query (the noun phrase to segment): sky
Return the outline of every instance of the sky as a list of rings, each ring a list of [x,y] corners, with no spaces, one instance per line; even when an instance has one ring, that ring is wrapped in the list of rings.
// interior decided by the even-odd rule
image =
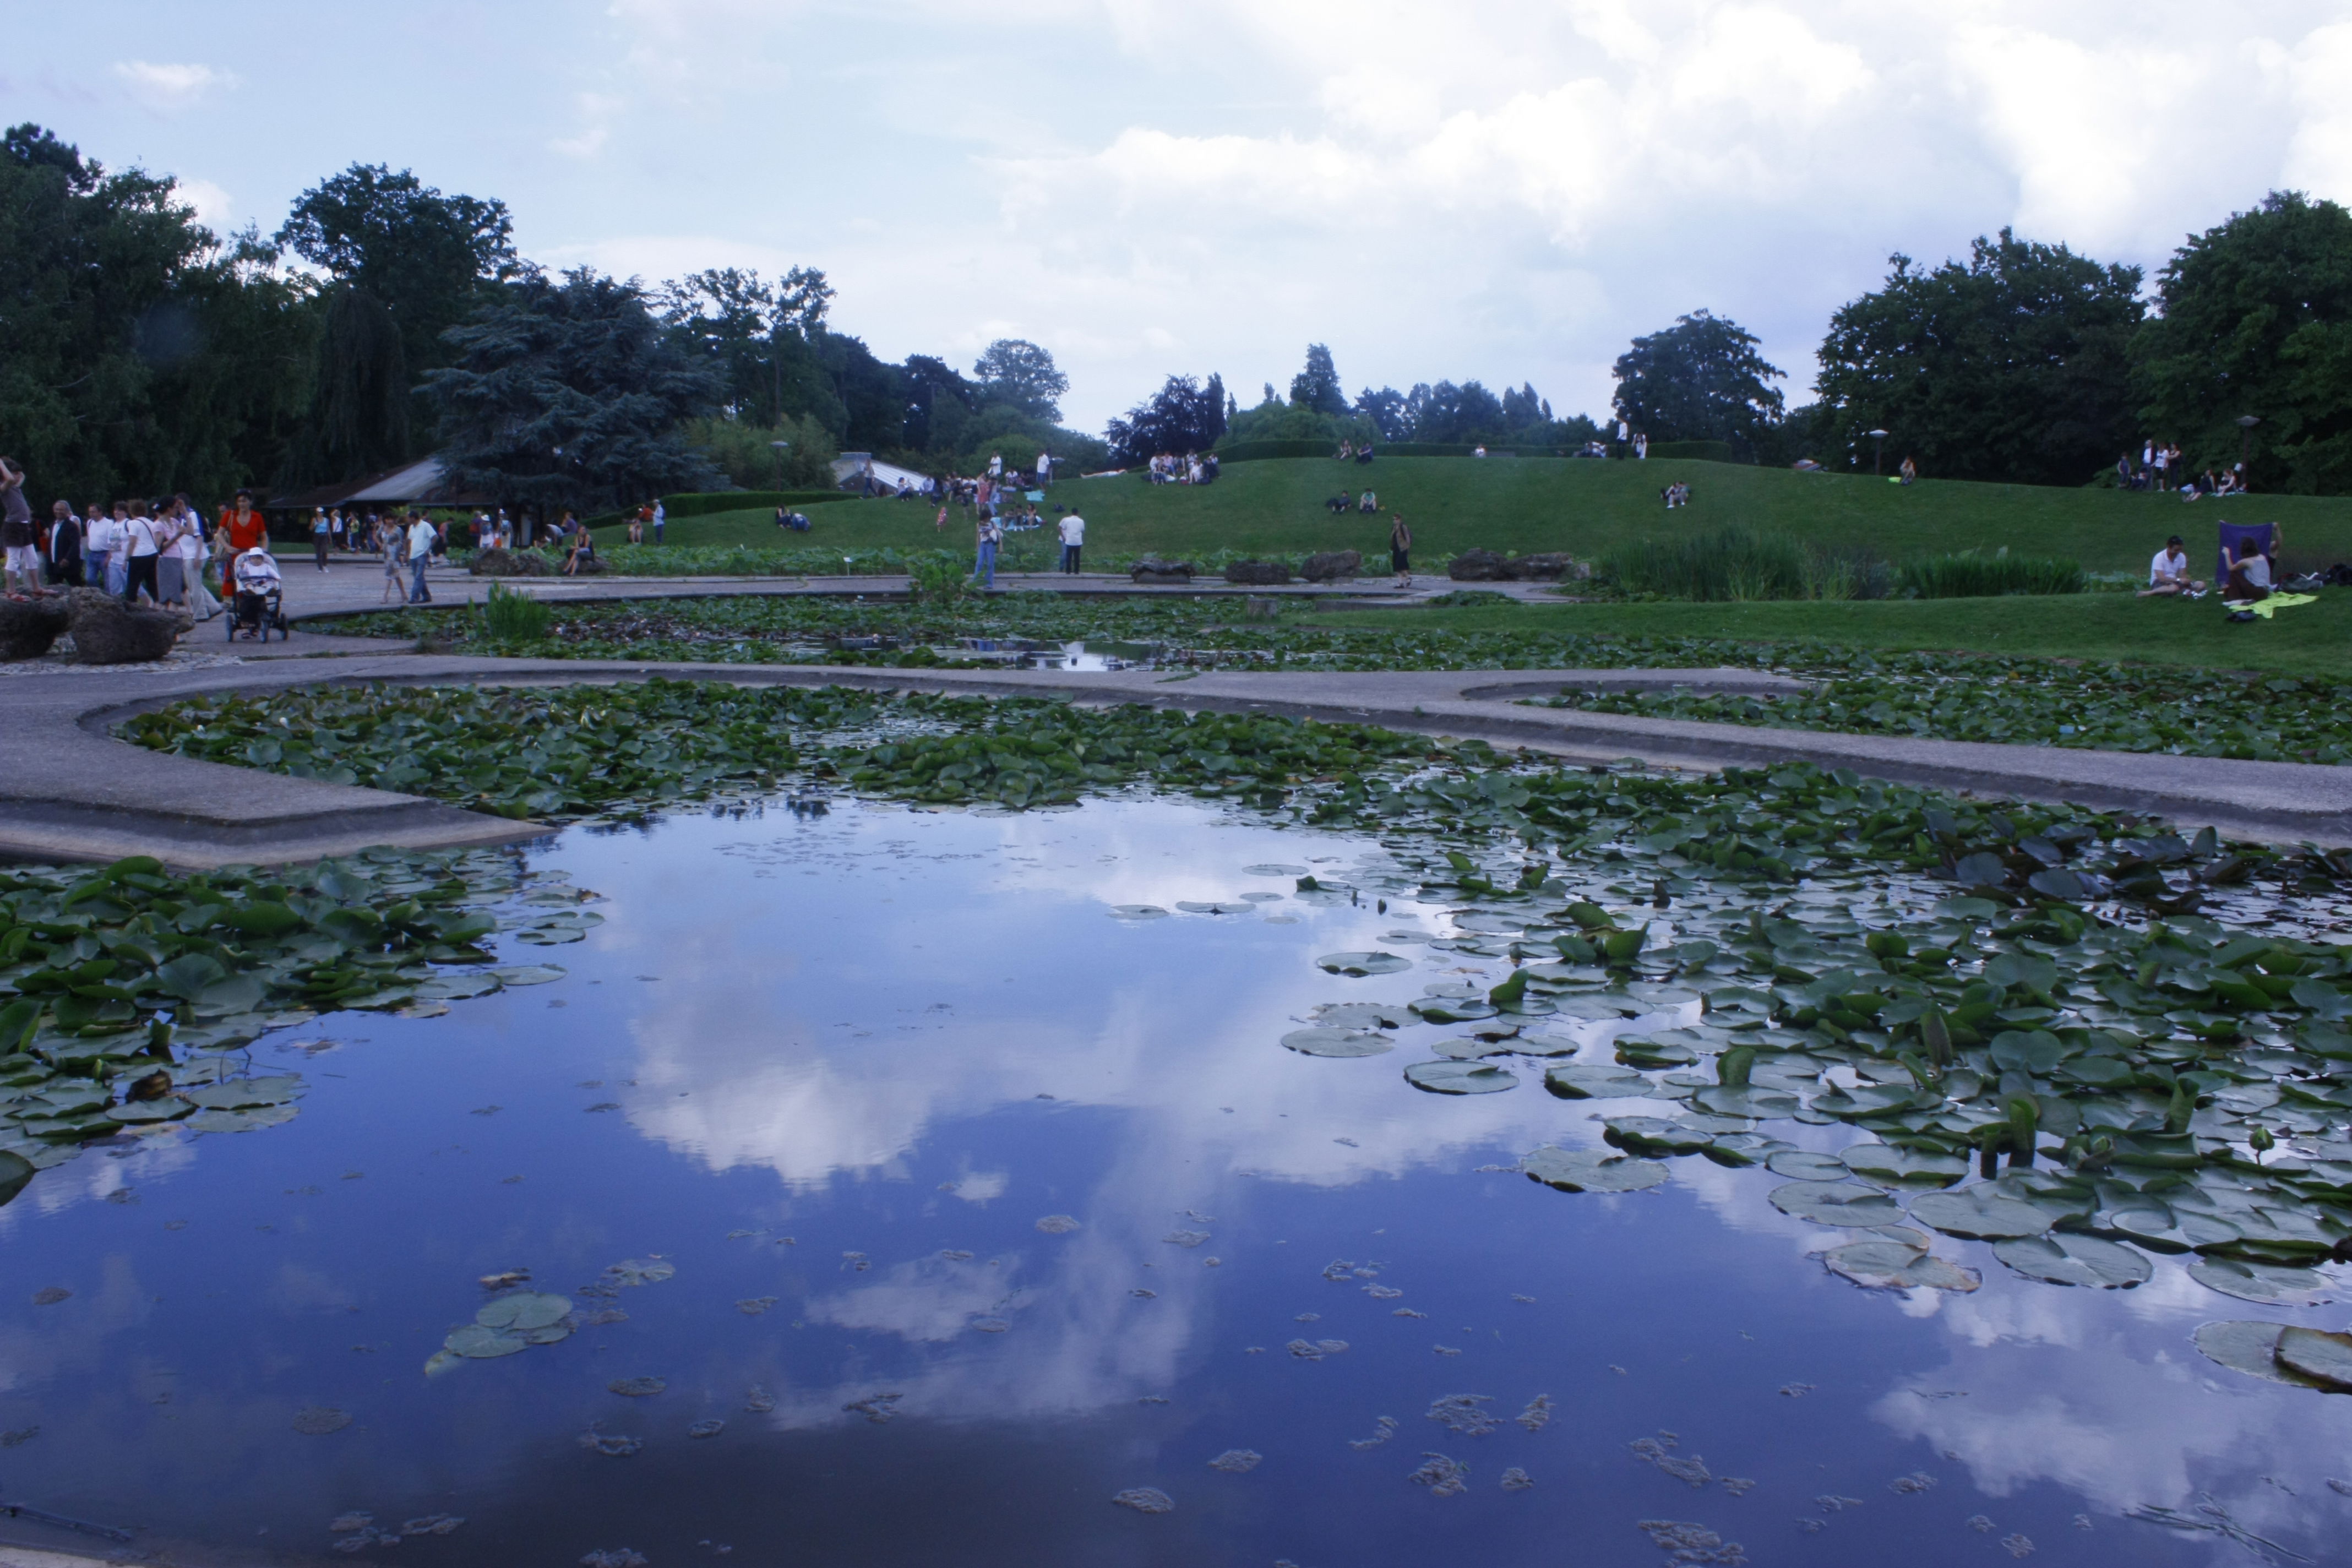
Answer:
[[[506,201],[526,257],[657,280],[710,266],[820,267],[838,290],[832,321],[889,360],[925,352],[967,365],[997,336],[1045,344],[1071,378],[1066,421],[1094,429],[1176,374],[1221,374],[1245,406],[1297,372],[1309,341],[1328,343],[1348,388],[1476,378],[1496,388],[1530,382],[1561,412],[1607,410],[1612,362],[1632,338],[1706,308],[1753,331],[1802,402],[1830,313],[1883,279],[1892,252],[1936,263],[2000,227],[2155,271],[2180,241],[2282,187],[2352,199],[2352,7],[2297,0],[1891,0],[1718,4],[1699,0],[533,0],[533,4],[95,0],[73,6],[16,6],[0,45],[0,115],[40,122],[104,163],[175,175],[208,223],[275,228],[299,191],[356,161],[412,169],[430,185]]]

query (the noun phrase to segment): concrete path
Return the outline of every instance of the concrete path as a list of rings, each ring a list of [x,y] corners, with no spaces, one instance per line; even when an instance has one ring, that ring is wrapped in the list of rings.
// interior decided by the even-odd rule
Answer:
[[[507,843],[547,831],[413,797],[167,756],[114,740],[110,730],[126,717],[198,692],[263,692],[312,682],[372,680],[558,684],[670,677],[730,682],[1055,697],[1223,711],[1262,711],[1487,740],[1593,764],[1627,759],[1692,770],[1805,761],[1882,779],[1977,793],[2138,811],[2250,839],[2352,844],[2352,768],[1818,733],[1526,707],[1520,700],[1572,686],[1633,689],[1680,683],[1725,691],[1794,690],[1801,683],[1750,670],[1591,670],[1339,673],[990,670],[926,671],[849,668],[534,660],[375,654],[321,659],[277,659],[176,672],[58,675],[0,681],[0,720],[11,740],[0,755],[0,855],[95,861],[143,852],[181,867],[303,860],[371,845],[446,846]]]

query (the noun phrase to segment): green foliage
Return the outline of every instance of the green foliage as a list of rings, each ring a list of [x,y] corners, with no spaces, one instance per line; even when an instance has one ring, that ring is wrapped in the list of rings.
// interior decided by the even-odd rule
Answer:
[[[1682,459],[1727,463],[1738,460],[1732,444],[1727,441],[1654,441],[1648,443],[1647,455],[1650,459]]]
[[[1292,439],[1255,438],[1235,440],[1229,429],[1228,436],[1216,447],[1216,454],[1223,463],[1286,458],[1330,458],[1336,451],[1339,438],[1326,439],[1320,437]],[[1251,417],[1246,412],[1235,418],[1234,428],[1240,428],[1241,421]]]
[[[1621,545],[1601,557],[1595,574],[1628,593],[1709,602],[1732,602],[1806,596],[1806,556],[1793,541],[1735,527],[1675,540],[1647,539]]]
[[[2088,585],[2080,563],[2072,560],[2010,555],[2004,552],[1986,556],[1973,552],[1937,556],[1904,566],[1901,590],[1918,598],[1995,597],[2009,595],[2068,595],[2084,593]]]
[[[710,415],[688,420],[682,427],[682,438],[745,491],[792,489],[831,491],[833,485],[831,464],[840,452],[831,432],[813,418],[786,419],[772,425],[757,425]],[[777,440],[787,444],[783,451],[775,449]]]
[[[1049,351],[1025,340],[998,339],[989,345],[974,366],[973,373],[984,400],[1010,406],[1029,418],[1054,424],[1061,419],[1058,399],[1068,391],[1068,377],[1058,370]]]
[[[2235,420],[2252,415],[2263,422],[2253,431],[2252,477],[2258,489],[2334,495],[2352,492],[2352,213],[2331,200],[2312,201],[2298,192],[2272,192],[2257,207],[2188,240],[2158,274],[2161,309],[2131,346],[2141,419],[2156,434],[2179,440],[2191,468],[2226,468],[2237,461],[2244,442]]]
[[[1619,416],[1654,439],[1725,441],[1752,447],[1783,413],[1782,394],[1769,384],[1785,376],[1757,353],[1759,340],[1731,321],[1701,310],[1678,318],[1675,326],[1636,340],[1612,368],[1618,384],[1613,404]]]
[[[483,637],[495,644],[534,641],[545,636],[553,614],[548,604],[493,581],[479,611]]]
[[[931,605],[945,605],[962,599],[973,593],[969,566],[963,558],[947,551],[936,551],[912,557],[908,565],[909,596],[918,603]]]
[[[2127,346],[2143,316],[2138,268],[2101,265],[2063,247],[2019,240],[2005,227],[1997,240],[1975,239],[1969,260],[1924,270],[1898,254],[1884,288],[1848,303],[1833,315],[1821,353],[1820,397],[1837,411],[1830,450],[1858,448],[1866,462],[1874,453],[1864,433],[1877,427],[1889,432],[1885,459],[1890,469],[1906,454],[1937,477],[2061,485],[2082,484],[2136,442],[2137,424],[2128,394]]]
[[[1338,419],[1345,419],[1351,411],[1328,347],[1318,342],[1307,346],[1304,366],[1289,385],[1289,403],[1293,408]]]
[[[1112,459],[1129,465],[1143,464],[1155,455],[1209,451],[1227,429],[1226,399],[1221,378],[1213,374],[1205,386],[1194,377],[1171,375],[1154,397],[1130,410],[1126,417],[1110,421],[1105,431]]]
[[[1227,421],[1217,446],[1222,457],[1247,451],[1253,456],[1330,457],[1342,440],[1360,442],[1378,439],[1380,433],[1369,419],[1339,417],[1288,404],[1276,402],[1237,412]]]
[[[665,490],[716,489],[718,472],[675,434],[678,422],[710,408],[724,384],[717,372],[690,359],[656,325],[640,288],[582,268],[564,274],[560,283],[536,274],[507,286],[496,300],[448,334],[457,363],[426,376],[426,389],[439,408],[446,455],[456,484],[487,492],[502,506],[588,510],[625,504]]]
[[[709,269],[664,284],[656,296],[658,311],[670,335],[692,359],[716,367],[725,378],[725,402],[750,427],[813,423],[831,434],[842,426],[847,413],[811,345],[812,335],[821,333],[834,291],[821,270],[796,267],[771,285],[755,271],[731,268]]]

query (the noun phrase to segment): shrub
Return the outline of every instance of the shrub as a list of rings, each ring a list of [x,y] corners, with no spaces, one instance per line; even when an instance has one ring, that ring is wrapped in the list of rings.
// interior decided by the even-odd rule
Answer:
[[[1782,537],[1755,534],[1738,527],[1669,541],[1646,540],[1616,547],[1601,556],[1600,574],[1626,592],[1701,602],[1736,602],[1806,596],[1806,557],[1797,545]]]
[[[551,606],[529,595],[506,587],[503,584],[493,582],[480,611],[483,634],[491,642],[514,643],[535,641],[546,636],[553,614]]]
[[[966,563],[961,557],[945,551],[936,551],[911,557],[908,563],[910,598],[916,602],[937,605],[955,602],[971,592]]]
[[[1934,557],[1906,566],[1901,576],[1905,595],[1924,598],[1990,597],[2014,595],[2059,595],[2086,592],[2088,580],[2079,563],[2070,559],[2011,556],[2003,550],[1987,557],[1972,552]]]

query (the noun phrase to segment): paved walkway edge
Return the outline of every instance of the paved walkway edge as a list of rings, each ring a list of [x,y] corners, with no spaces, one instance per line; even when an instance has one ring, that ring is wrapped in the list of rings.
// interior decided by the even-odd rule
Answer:
[[[112,729],[129,716],[201,693],[265,693],[299,685],[375,681],[559,685],[662,677],[769,685],[1030,696],[1361,722],[1518,746],[1590,765],[1625,761],[1694,770],[1804,761],[1889,782],[2146,814],[2252,840],[2352,844],[2352,768],[2162,756],[1776,730],[1530,707],[1519,700],[1571,687],[1686,684],[1718,689],[1795,689],[1800,683],[1747,669],[1379,672],[943,671],[862,668],[501,659],[449,656],[387,655],[215,668],[176,676],[26,679],[0,689],[0,719],[12,738],[0,764],[0,856],[93,861],[146,853],[181,868],[307,860],[379,844],[417,847],[515,843],[551,831],[543,825],[489,817],[432,801],[164,755],[117,741]]]

